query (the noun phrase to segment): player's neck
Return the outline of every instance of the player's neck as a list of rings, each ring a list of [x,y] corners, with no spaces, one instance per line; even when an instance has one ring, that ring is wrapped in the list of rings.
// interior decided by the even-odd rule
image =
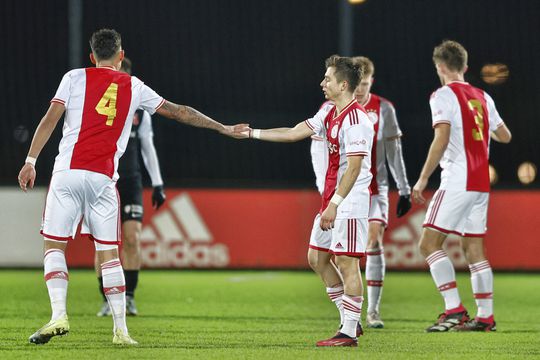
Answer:
[[[452,82],[465,82],[464,78],[464,74],[458,73],[455,73],[451,74],[444,76],[444,84],[446,85]]]
[[[353,94],[345,93],[343,95],[338,98],[334,99],[334,103],[336,106],[337,112],[339,113],[352,102],[355,98]]]
[[[99,68],[108,68],[116,70],[119,70],[112,61],[100,61],[96,63],[96,67]]]

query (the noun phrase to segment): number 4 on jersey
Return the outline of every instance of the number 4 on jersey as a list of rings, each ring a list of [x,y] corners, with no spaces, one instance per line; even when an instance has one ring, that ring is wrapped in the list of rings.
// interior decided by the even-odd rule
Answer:
[[[106,125],[108,126],[112,126],[115,117],[117,112],[116,108],[116,104],[118,89],[118,83],[111,83],[105,92],[95,108],[98,114],[107,116]]]

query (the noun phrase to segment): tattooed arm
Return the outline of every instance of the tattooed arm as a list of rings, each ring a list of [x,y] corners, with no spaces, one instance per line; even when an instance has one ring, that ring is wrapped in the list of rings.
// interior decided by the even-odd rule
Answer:
[[[175,120],[183,124],[196,127],[205,128],[217,131],[222,134],[236,138],[247,138],[246,131],[249,131],[248,124],[240,124],[232,126],[228,126],[216,121],[193,108],[184,105],[180,105],[167,101],[155,112],[161,115]]]

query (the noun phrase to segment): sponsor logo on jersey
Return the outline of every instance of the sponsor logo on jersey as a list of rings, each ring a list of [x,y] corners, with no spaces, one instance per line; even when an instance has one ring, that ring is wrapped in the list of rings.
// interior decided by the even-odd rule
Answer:
[[[359,140],[351,141],[349,144],[350,146],[355,145],[359,146],[360,145],[365,145],[367,143],[365,139],[361,139],[363,140]]]
[[[152,216],[150,223],[143,227],[141,235],[141,249],[143,265],[149,267],[200,268],[214,267],[218,268],[225,267],[230,263],[229,248],[224,244],[214,242],[213,236],[187,192],[181,194],[170,200],[167,207]]]
[[[385,240],[384,247],[385,259],[387,266],[397,267],[420,268],[427,266],[424,258],[420,253],[418,249],[418,241],[420,238],[423,230],[422,226],[425,218],[426,210],[422,209],[415,212],[407,216],[407,222],[388,232]],[[449,235],[446,240],[443,247],[456,268],[467,268],[467,263],[462,251],[459,238],[455,235]]]

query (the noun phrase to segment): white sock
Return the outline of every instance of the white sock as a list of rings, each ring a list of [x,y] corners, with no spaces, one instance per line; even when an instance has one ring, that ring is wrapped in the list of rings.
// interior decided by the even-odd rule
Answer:
[[[457,287],[455,276],[455,271],[452,263],[446,254],[442,249],[434,252],[425,259],[428,262],[433,279],[441,294],[445,302],[445,310],[455,310],[462,307],[460,298]]]
[[[342,326],[344,319],[344,314],[342,302],[342,296],[344,293],[344,289],[342,285],[340,285],[336,287],[327,287],[326,290],[328,295],[330,299],[336,306],[339,312],[340,316],[340,323]]]
[[[62,316],[67,314],[66,305],[68,282],[69,277],[64,252],[59,249],[50,249],[45,252],[44,259],[44,276],[49,294],[52,311],[51,322]]]
[[[361,296],[349,296],[344,294],[342,297],[342,301],[344,310],[344,322],[340,332],[352,338],[356,338],[356,332],[357,326],[360,320],[363,297]]]
[[[474,264],[470,264],[469,266],[471,273],[471,280],[473,292],[477,306],[477,316],[475,317],[486,320],[493,316],[493,274],[492,269],[488,261],[486,260]]]
[[[124,273],[120,261],[118,258],[102,263],[101,266],[104,292],[109,304],[112,313],[114,324],[114,330],[120,329],[127,335],[126,314],[125,282]]]
[[[382,248],[375,248],[366,250],[367,259],[366,264],[366,279],[367,285],[368,307],[368,313],[375,312],[379,313],[379,307],[382,294],[384,275],[385,277],[385,263],[384,252]]]

